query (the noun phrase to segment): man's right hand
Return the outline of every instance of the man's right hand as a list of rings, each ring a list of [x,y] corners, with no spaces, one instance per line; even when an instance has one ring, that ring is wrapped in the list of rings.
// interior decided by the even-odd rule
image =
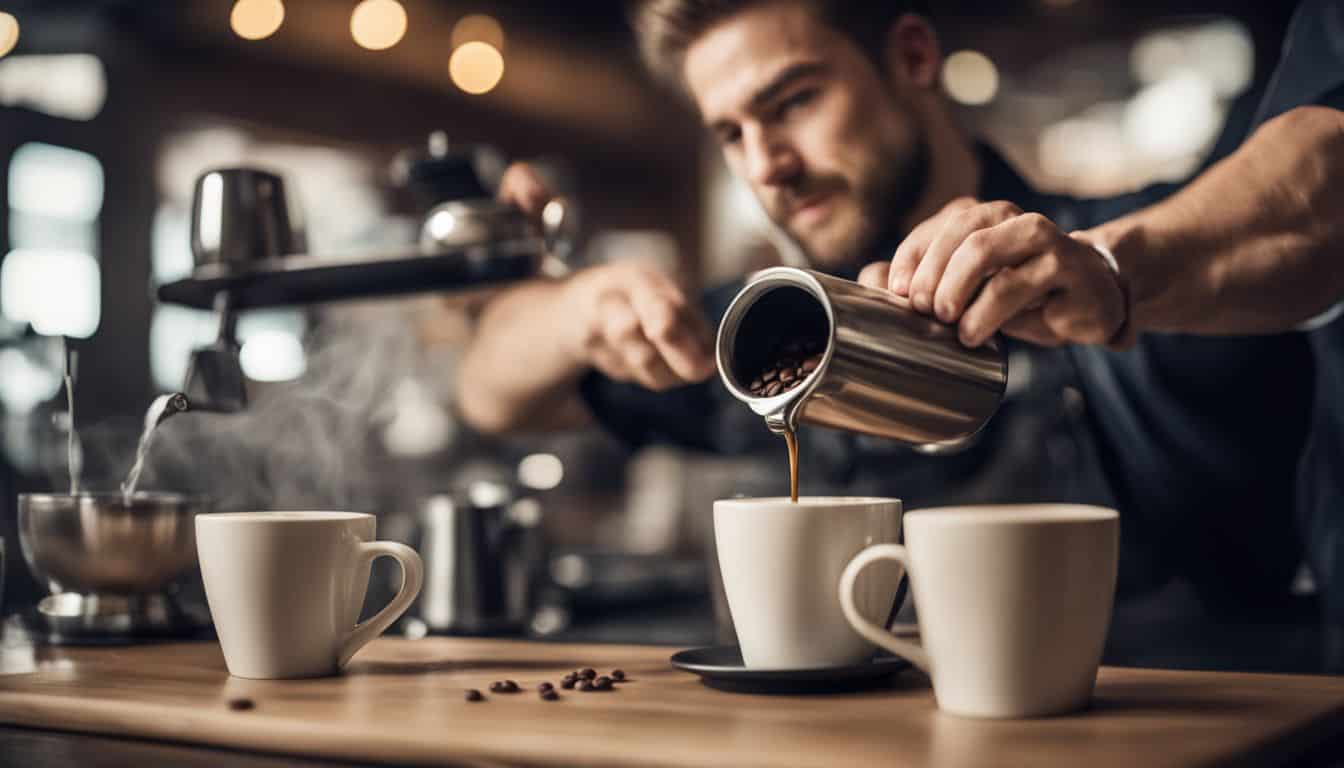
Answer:
[[[699,308],[674,281],[649,263],[633,259],[583,269],[562,282],[561,304],[565,309],[555,321],[568,326],[562,334],[564,350],[575,364],[595,368],[614,380],[634,382],[653,390],[664,390],[706,380],[715,372],[711,329]],[[505,171],[499,191],[501,201],[512,203],[530,215],[538,217],[552,195],[534,169],[525,164],[514,164]]]

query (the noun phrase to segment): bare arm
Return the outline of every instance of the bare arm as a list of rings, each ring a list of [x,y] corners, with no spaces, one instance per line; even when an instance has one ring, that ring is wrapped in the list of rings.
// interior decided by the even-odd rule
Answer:
[[[1324,311],[1344,297],[1344,195],[1336,185],[1344,178],[1344,113],[1325,107],[1303,107],[1291,111],[1263,125],[1242,147],[1167,201],[1080,234],[1086,239],[1110,247],[1129,283],[1131,322],[1135,330],[1222,334],[1269,332],[1290,329]]]
[[[1233,334],[1286,331],[1325,311],[1344,297],[1344,196],[1330,186],[1334,179],[1344,178],[1344,113],[1324,107],[1301,107],[1266,123],[1240,148],[1170,199],[1087,231],[1067,234],[1040,214],[1025,213],[1010,203],[957,200],[913,231],[890,262],[866,267],[860,281],[911,297],[913,306],[959,326],[961,340],[970,345],[980,344],[998,330],[1044,346],[1070,343],[1128,345],[1139,331]],[[1119,268],[1116,274],[1093,246],[1110,249]]]
[[[589,367],[570,352],[574,345],[564,336],[574,332],[572,326],[555,320],[564,316],[564,281],[540,280],[508,290],[491,301],[483,311],[474,337],[459,368],[458,403],[463,416],[474,428],[490,434],[523,429],[541,430],[583,426],[592,420],[577,393],[578,380]]]

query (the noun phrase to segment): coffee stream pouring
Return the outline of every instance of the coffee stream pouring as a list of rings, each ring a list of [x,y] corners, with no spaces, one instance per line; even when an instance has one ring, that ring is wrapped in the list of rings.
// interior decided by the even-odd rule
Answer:
[[[559,197],[546,206],[540,231],[521,211],[492,199],[481,177],[482,157],[492,157],[487,150],[470,147],[450,150],[442,133],[432,136],[428,153],[403,158],[399,173],[424,212],[419,243],[386,250],[331,254],[309,254],[298,210],[290,205],[282,177],[256,168],[226,168],[207,171],[196,181],[191,222],[191,247],[195,266],[189,277],[158,287],[159,300],[214,311],[219,321],[216,342],[193,352],[183,390],[195,410],[235,412],[246,408],[247,396],[236,334],[237,312],[252,308],[282,306],[433,291],[439,293],[475,293],[534,276],[543,270],[563,269],[576,234],[575,208]]]
[[[966,445],[997,411],[1007,384],[1007,358],[998,338],[974,349],[961,345],[954,328],[913,310],[902,297],[811,270],[780,267],[757,272],[733,300],[719,327],[715,357],[723,384],[778,433],[790,434],[803,422],[907,442],[928,453],[952,452]],[[762,389],[756,379],[763,372],[778,371],[777,350],[812,342],[820,352],[792,371],[787,386]]]

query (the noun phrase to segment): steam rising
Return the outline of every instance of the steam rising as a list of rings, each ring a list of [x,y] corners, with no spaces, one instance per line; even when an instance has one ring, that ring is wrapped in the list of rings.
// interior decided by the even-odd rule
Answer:
[[[251,387],[249,409],[237,414],[189,413],[162,425],[153,447],[143,488],[170,489],[209,496],[217,510],[274,509],[338,509],[374,511],[380,493],[381,465],[387,464],[378,441],[378,425],[391,417],[387,410],[397,386],[415,373],[420,362],[419,345],[405,313],[383,306],[366,306],[328,313],[306,341],[308,362],[305,374],[292,382]]]

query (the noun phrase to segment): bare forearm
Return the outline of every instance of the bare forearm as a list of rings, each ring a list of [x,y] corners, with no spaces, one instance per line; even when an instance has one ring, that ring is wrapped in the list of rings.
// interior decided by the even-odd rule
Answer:
[[[464,358],[459,379],[458,398],[463,417],[475,428],[492,433],[523,429],[543,429],[582,425],[590,418],[577,397],[577,384],[587,367],[573,356],[566,334],[574,331],[566,321],[564,282],[540,280],[511,289],[492,300],[483,312],[474,338]]]
[[[1112,248],[1130,287],[1131,322],[1135,330],[1223,334],[1270,332],[1289,329],[1329,308],[1344,296],[1344,197],[1330,187],[1333,179],[1344,178],[1344,113],[1318,106],[1298,109],[1264,125],[1237,151],[1167,201],[1084,233],[1085,237]]]

